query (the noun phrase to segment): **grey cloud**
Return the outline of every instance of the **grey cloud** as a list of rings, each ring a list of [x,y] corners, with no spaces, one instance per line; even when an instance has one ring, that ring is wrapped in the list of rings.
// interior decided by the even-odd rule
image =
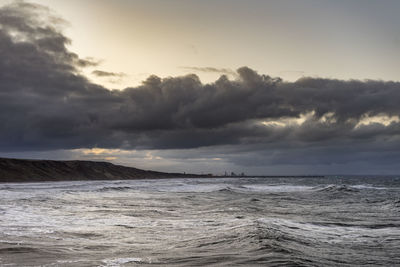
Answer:
[[[215,73],[221,74],[232,75],[236,76],[236,72],[230,69],[226,68],[205,67],[196,67],[186,66],[182,66],[181,69],[184,69],[190,71],[198,72]]]
[[[86,58],[84,59],[79,59],[76,63],[78,66],[83,67],[93,67],[98,66],[101,62],[102,61],[91,58]]]
[[[93,72],[92,70],[92,74],[96,75],[94,76],[103,77],[123,77],[127,75],[124,73],[109,72],[105,71],[98,70],[94,70]]]
[[[392,149],[400,149],[400,122],[393,122],[388,126],[373,124],[356,127],[362,117],[378,115],[400,116],[400,83],[396,82],[303,78],[291,83],[259,73],[247,67],[237,69],[235,81],[223,75],[214,83],[203,84],[195,74],[178,77],[162,78],[150,75],[140,86],[119,90],[109,90],[91,82],[78,71],[85,61],[67,49],[70,40],[64,36],[46,9],[42,6],[18,2],[0,9],[0,151],[4,152],[101,147],[106,148],[145,149],[180,149],[230,146],[235,147],[235,153],[245,153],[240,151],[251,147],[253,152],[261,155],[266,151],[280,151],[287,153],[295,151],[312,152],[308,160],[318,159],[325,164],[329,161],[330,156],[319,157],[320,153],[338,155],[348,153],[361,156],[362,151],[373,154],[373,150],[379,148],[381,155],[392,155],[396,160],[400,158]],[[266,121],[299,118],[305,114],[311,114],[302,125],[292,124],[279,127],[260,123]],[[272,158],[268,156],[266,161],[277,163],[289,160],[289,156]],[[337,147],[344,148],[335,153]],[[323,118],[329,115],[329,120]]]

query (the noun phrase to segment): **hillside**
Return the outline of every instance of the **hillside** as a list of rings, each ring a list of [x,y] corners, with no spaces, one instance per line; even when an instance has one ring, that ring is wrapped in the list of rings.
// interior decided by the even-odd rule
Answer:
[[[136,179],[145,179],[166,178],[181,177],[179,178],[190,177],[208,177],[204,175],[200,175],[176,173],[166,173],[153,171],[143,170],[135,168],[116,165],[106,162],[82,161],[65,161],[43,160],[33,160],[0,158],[0,182],[26,182],[49,181],[92,180],[113,180]]]

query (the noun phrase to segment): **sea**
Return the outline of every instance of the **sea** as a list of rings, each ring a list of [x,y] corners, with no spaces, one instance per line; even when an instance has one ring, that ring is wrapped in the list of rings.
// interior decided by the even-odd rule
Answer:
[[[161,266],[400,266],[400,176],[328,176],[324,177],[287,177],[265,178],[238,177],[226,178],[164,179],[103,181],[44,182],[38,183],[0,183],[0,266],[138,266],[142,265]]]

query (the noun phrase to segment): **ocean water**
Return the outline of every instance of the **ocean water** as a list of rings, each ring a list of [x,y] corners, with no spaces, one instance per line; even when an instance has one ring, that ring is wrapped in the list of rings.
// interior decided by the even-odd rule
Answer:
[[[182,179],[116,181],[92,181],[12,184],[0,184],[0,266],[133,266],[142,265],[165,266],[377,266],[400,266],[400,177],[326,177],[322,178],[248,178]]]

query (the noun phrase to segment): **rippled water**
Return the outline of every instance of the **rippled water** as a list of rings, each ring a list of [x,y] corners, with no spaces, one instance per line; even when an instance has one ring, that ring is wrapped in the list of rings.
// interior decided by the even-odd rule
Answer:
[[[327,266],[380,265],[389,266],[400,265],[400,177],[327,177],[323,178],[264,178],[183,179],[119,181],[99,181],[16,184],[0,184],[0,266],[133,266],[142,264],[180,266],[201,266],[205,265],[232,266],[238,265],[253,266]]]

